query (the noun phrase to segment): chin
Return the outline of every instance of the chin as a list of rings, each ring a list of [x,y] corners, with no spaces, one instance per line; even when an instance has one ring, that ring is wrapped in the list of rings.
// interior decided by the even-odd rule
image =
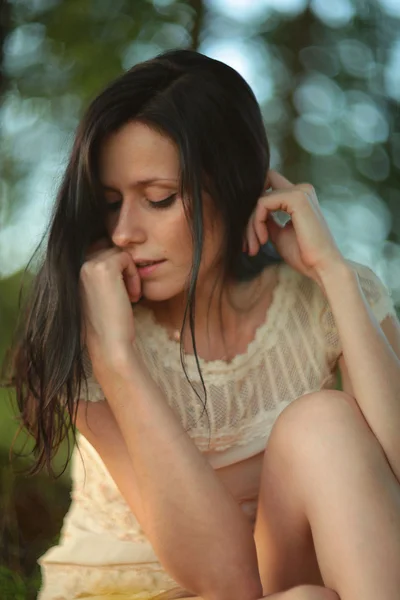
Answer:
[[[174,285],[162,284],[158,282],[142,282],[142,298],[143,298],[149,301],[160,302],[166,301],[176,297],[182,295],[185,289],[183,285]]]

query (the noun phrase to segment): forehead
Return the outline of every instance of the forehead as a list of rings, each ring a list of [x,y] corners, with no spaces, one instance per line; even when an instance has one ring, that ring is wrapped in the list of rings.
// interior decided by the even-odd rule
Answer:
[[[144,124],[137,122],[132,122],[125,125],[118,131],[112,134],[104,141],[100,150],[99,163],[101,179],[110,184],[116,181],[123,183],[128,177],[131,184],[136,180],[159,178],[178,178],[180,168],[178,151],[172,140]]]

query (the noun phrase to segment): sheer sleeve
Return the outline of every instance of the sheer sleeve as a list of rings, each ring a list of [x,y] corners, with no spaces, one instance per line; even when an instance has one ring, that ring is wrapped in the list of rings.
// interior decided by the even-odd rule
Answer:
[[[348,260],[349,264],[357,273],[360,284],[366,299],[377,321],[380,323],[389,315],[396,316],[396,311],[390,291],[372,269],[359,263]],[[328,302],[321,290],[318,290],[314,308],[318,313],[320,317],[320,325],[327,354],[328,361],[333,369],[342,351],[341,344],[335,320]]]
[[[357,271],[361,287],[375,317],[380,324],[388,315],[396,316],[396,311],[391,293],[391,292],[371,268],[352,261],[348,261],[355,270]]]

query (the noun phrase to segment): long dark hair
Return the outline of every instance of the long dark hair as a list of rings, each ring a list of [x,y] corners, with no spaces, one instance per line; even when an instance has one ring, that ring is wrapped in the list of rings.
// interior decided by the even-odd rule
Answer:
[[[17,336],[8,362],[21,420],[21,429],[25,427],[35,440],[33,474],[45,466],[52,473],[52,459],[62,441],[74,428],[81,385],[87,381],[81,339],[81,315],[79,289],[79,273],[90,244],[105,234],[105,204],[99,181],[98,158],[100,147],[105,138],[131,120],[138,120],[166,135],[175,142],[180,157],[182,198],[188,198],[187,212],[193,239],[193,261],[183,328],[188,314],[194,350],[206,400],[206,391],[198,360],[194,335],[195,293],[203,246],[202,190],[207,189],[225,225],[221,269],[223,278],[250,280],[267,266],[282,260],[279,255],[262,252],[252,259],[242,253],[242,244],[245,227],[263,189],[270,159],[269,148],[259,106],[251,89],[237,72],[223,63],[190,50],[173,50],[137,65],[120,76],[93,100],[79,126],[45,239],[47,246],[38,272],[34,279],[27,302],[21,311]],[[181,343],[182,365],[186,374],[183,348]]]

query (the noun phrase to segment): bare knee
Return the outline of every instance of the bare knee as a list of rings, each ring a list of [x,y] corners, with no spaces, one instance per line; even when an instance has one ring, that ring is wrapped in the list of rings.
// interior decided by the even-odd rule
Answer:
[[[340,424],[342,427],[345,423],[350,430],[352,426],[361,426],[369,430],[369,427],[362,414],[355,399],[344,392],[333,390],[323,390],[305,395],[296,400],[285,409],[278,418],[272,430],[269,442],[269,450],[277,450],[281,453],[287,452],[296,454],[302,448],[306,448],[310,445],[315,445],[325,440],[327,434]]]
[[[286,592],[287,596],[283,592],[282,596],[282,600],[340,600],[339,596],[333,590],[323,587],[311,585],[302,585],[291,589]],[[277,600],[280,600],[280,596],[278,593]]]
[[[358,456],[361,448],[367,460],[371,459],[373,463],[380,464],[384,453],[379,443],[366,422],[354,398],[342,392],[333,390],[323,390],[323,391],[307,394],[296,400],[281,413],[273,427],[266,449],[264,460],[264,476],[269,479],[278,477],[282,485],[289,486],[293,494],[297,491],[302,495],[301,489],[318,473],[326,473],[326,464],[339,463],[344,464],[347,456]]]
[[[280,428],[288,424],[299,423],[304,424],[305,421],[311,421],[329,416],[330,419],[339,414],[343,414],[343,411],[350,412],[354,415],[363,416],[355,398],[344,392],[337,390],[321,390],[319,391],[306,394],[293,401],[288,407],[286,407],[275,423],[274,428]]]

